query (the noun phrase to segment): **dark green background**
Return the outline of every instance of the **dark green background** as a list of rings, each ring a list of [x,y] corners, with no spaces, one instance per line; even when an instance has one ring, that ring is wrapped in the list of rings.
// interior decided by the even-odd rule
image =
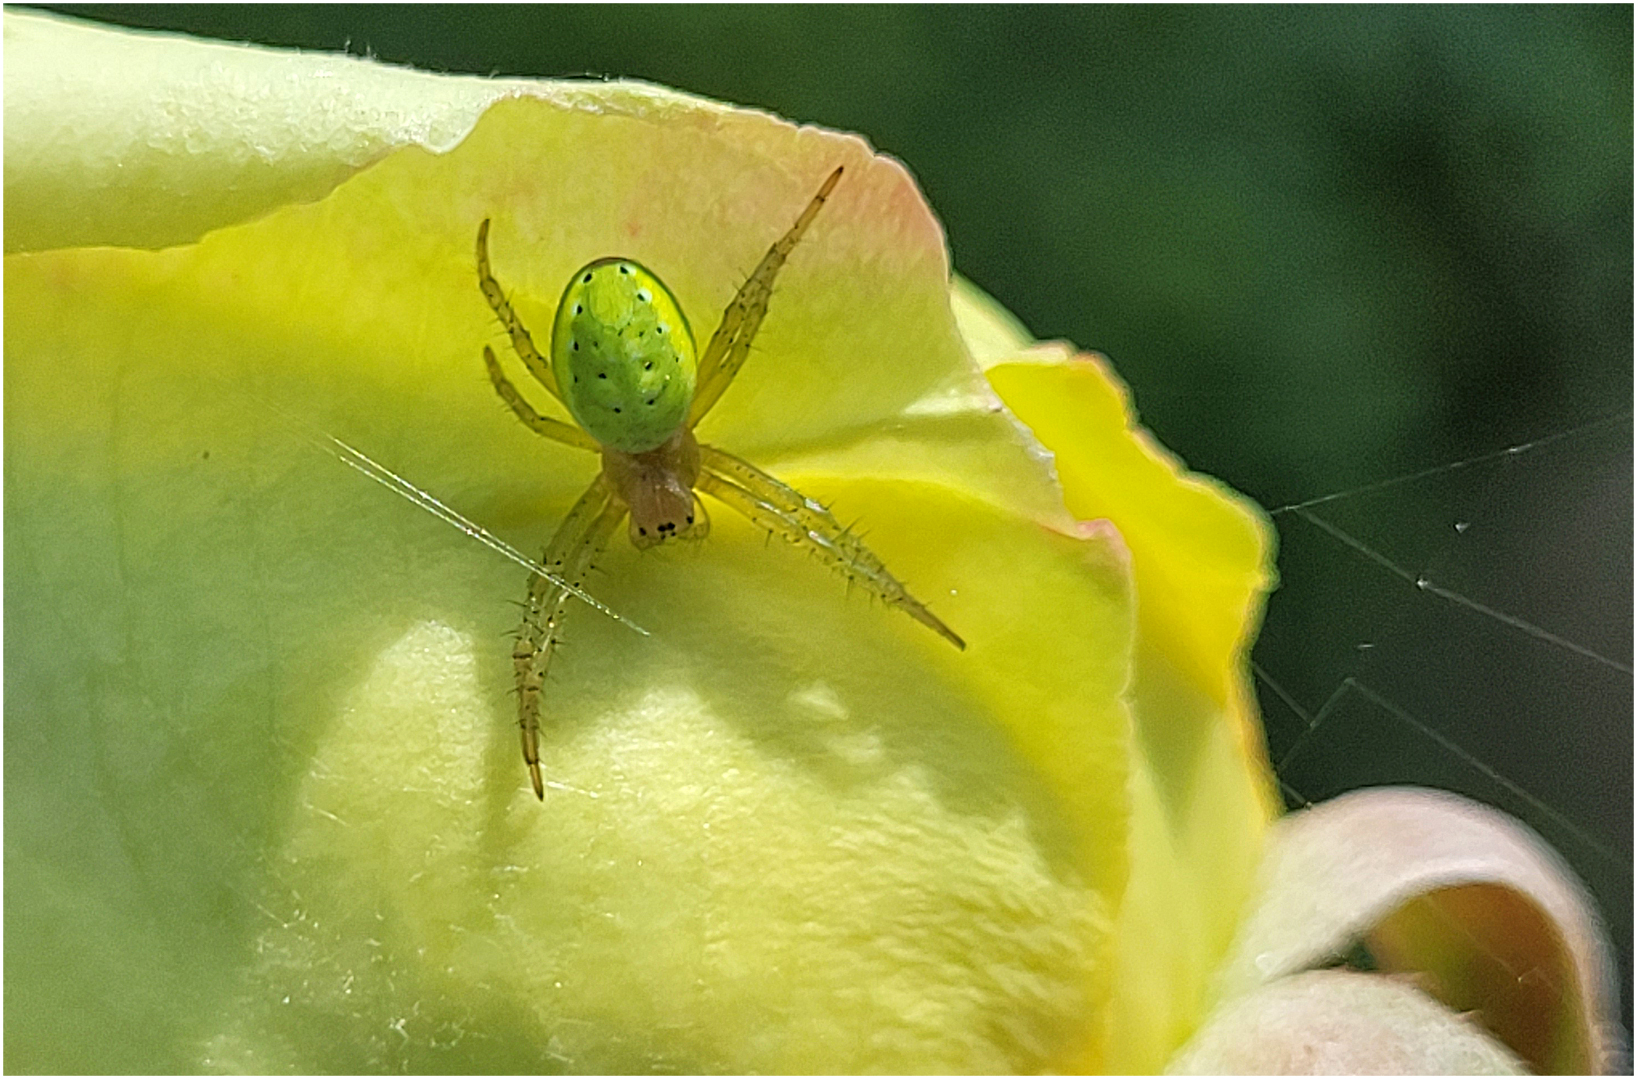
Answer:
[[[956,266],[1045,337],[1063,337],[1109,354],[1132,387],[1144,422],[1194,468],[1221,477],[1271,509],[1559,435],[1552,443],[1312,507],[1312,513],[1410,574],[1632,666],[1632,12],[1629,7],[1275,8],[124,7],[64,8],[114,22],[313,49],[339,49],[432,70],[545,76],[631,76],[861,134],[909,165],[946,225]],[[1462,791],[1516,814],[1546,836],[1596,890],[1619,947],[1627,1025],[1631,1027],[1633,677],[1497,618],[1419,590],[1296,513],[1278,513],[1282,581],[1255,652],[1270,745],[1293,805],[1372,783],[1421,783]],[[1343,688],[1313,735],[1292,705],[1312,715]]]

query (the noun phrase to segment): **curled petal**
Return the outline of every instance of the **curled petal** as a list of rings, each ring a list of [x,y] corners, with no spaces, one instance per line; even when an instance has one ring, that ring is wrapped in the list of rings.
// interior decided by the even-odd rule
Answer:
[[[1519,1074],[1529,1070],[1506,1046],[1407,983],[1355,972],[1332,970],[1307,972],[1263,986],[1216,1014],[1167,1067],[1169,1073],[1202,1075]]]
[[[1330,962],[1363,941],[1383,970],[1411,974],[1435,997],[1473,1017],[1537,1071],[1581,1073],[1617,1070],[1624,1063],[1624,1036],[1612,1017],[1614,995],[1609,947],[1589,897],[1563,861],[1532,832],[1495,810],[1448,793],[1406,788],[1379,788],[1353,793],[1280,821],[1271,840],[1259,899],[1220,978],[1219,1000],[1228,1003],[1311,967]],[[1443,1071],[1436,1062],[1417,1071]]]

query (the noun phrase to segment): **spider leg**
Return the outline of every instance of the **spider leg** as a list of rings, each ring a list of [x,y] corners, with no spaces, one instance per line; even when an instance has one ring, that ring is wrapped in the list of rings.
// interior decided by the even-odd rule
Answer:
[[[562,396],[552,369],[536,349],[529,333],[516,315],[497,280],[492,276],[487,248],[489,218],[480,224],[476,245],[479,285],[487,301],[509,335],[514,349],[532,376],[561,402]]]
[[[786,260],[829,196],[842,175],[843,168],[839,166],[826,180],[789,231],[773,245],[725,310],[722,320],[699,361],[696,391],[686,423],[691,429],[703,418],[730,385],[745,361],[752,341],[766,312],[774,280]]]
[[[503,372],[491,348],[485,345],[484,358],[489,377],[498,394],[524,424],[542,436],[567,445],[599,453],[601,448],[594,438],[576,426],[537,413],[522,397]]]
[[[522,750],[536,797],[544,800],[544,787],[539,764],[538,736],[540,699],[543,683],[572,594],[538,573],[529,577],[523,622],[518,629],[513,654]],[[541,563],[562,578],[578,586],[628,511],[624,503],[617,499],[600,474],[572,508],[547,547]]]
[[[842,571],[850,581],[858,581],[868,592],[936,632],[959,649],[965,649],[965,642],[913,597],[849,528],[844,528],[824,506],[740,458],[701,443],[701,470],[695,488],[713,496],[757,525],[818,554],[824,562]]]

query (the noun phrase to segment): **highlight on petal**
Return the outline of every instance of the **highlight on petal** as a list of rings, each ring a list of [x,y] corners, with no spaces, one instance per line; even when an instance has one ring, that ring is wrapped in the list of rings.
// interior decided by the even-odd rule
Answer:
[[[395,147],[412,144],[447,150],[464,136],[485,106],[513,85],[483,79],[436,76],[331,54],[273,50],[145,32],[115,32],[66,17],[9,9],[4,15],[6,128],[5,151],[6,253],[95,244],[155,248],[195,241],[207,231],[256,217],[286,203],[312,201]]]
[[[1068,521],[1036,447],[1003,412],[968,356],[950,312],[944,237],[902,166],[848,137],[639,85],[509,86],[453,148],[463,105],[407,127],[411,144],[383,153],[373,127],[341,154],[272,155],[285,180],[174,216],[126,191],[97,240],[178,248],[80,247],[42,195],[9,205],[6,269],[7,845],[8,1066],[23,1071],[694,1069],[702,1071],[1064,1070],[1107,1062],[1128,894],[1133,786],[1162,789],[1144,762],[1134,780],[1132,676],[1134,562],[1120,531]],[[659,272],[706,332],[756,258],[835,164],[847,177],[788,264],[751,363],[701,435],[770,468],[869,528],[871,547],[970,643],[962,654],[720,510],[704,546],[611,550],[591,591],[653,632],[649,639],[577,609],[551,681],[547,804],[535,803],[518,764],[507,640],[523,575],[310,447],[308,425],[346,439],[526,550],[537,549],[596,468],[591,457],[535,439],[485,385],[481,348],[505,344],[476,286],[471,244],[486,216],[495,268],[526,322],[545,327],[566,274],[593,256],[624,253]],[[36,140],[95,127],[8,126],[7,187],[86,202],[72,171]],[[172,186],[239,175],[241,145],[217,137],[150,160]],[[175,41],[112,33],[101,76],[160,71]],[[1215,765],[1185,782],[1255,838],[1256,822]],[[200,97],[266,77],[263,60],[213,53]],[[8,77],[29,65],[26,39],[8,39]],[[63,1040],[92,1014],[98,1039]],[[144,99],[88,96],[140,114]],[[240,104],[181,118],[250,115]]]
[[[1625,1061],[1625,1037],[1612,1018],[1615,1000],[1609,947],[1587,893],[1555,852],[1522,825],[1500,813],[1454,795],[1418,789],[1384,788],[1355,792],[1281,820],[1271,838],[1256,908],[1246,922],[1220,978],[1217,1034],[1205,1034],[1178,1060],[1208,1070],[1231,1067],[1199,1048],[1246,1035],[1238,1026],[1242,1001],[1267,993],[1306,969],[1334,962],[1362,942],[1381,973],[1353,979],[1412,979],[1422,992],[1486,1032],[1533,1071],[1578,1073],[1620,1071]],[[1416,1072],[1450,1072],[1451,1060],[1436,1055],[1410,1064]],[[1354,1071],[1370,1071],[1372,1048],[1361,1046],[1338,1053],[1356,1053]],[[1358,1008],[1357,1000],[1313,994],[1335,1011]]]

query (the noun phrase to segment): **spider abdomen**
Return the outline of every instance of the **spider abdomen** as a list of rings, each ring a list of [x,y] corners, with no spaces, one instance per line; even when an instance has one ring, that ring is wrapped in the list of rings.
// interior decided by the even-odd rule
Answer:
[[[693,337],[678,302],[657,276],[631,259],[600,259],[578,270],[566,288],[557,312],[552,339],[552,367],[565,404],[578,423],[602,445],[630,454],[643,453],[661,445],[684,424],[695,391],[697,367]]]

